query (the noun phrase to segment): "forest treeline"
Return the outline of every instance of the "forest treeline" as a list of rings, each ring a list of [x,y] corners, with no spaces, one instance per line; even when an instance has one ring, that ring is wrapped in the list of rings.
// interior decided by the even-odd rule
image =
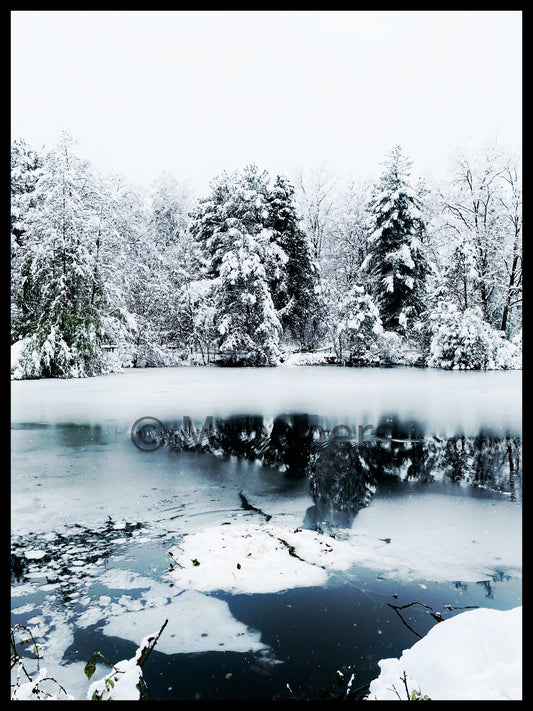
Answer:
[[[283,175],[272,176],[255,165],[213,178],[208,195],[197,198],[169,172],[162,173],[147,190],[132,187],[119,175],[104,175],[76,155],[74,139],[65,131],[51,150],[36,150],[21,139],[11,141],[11,306],[12,378],[79,377],[131,367],[209,364],[272,366],[285,362],[322,362],[355,365],[414,364],[441,368],[482,369],[521,367],[522,239],[521,157],[500,147],[460,149],[452,159],[447,177],[439,182],[414,177],[409,159],[398,145],[384,158],[381,176],[374,182],[337,180],[325,166],[299,174],[291,181]]]

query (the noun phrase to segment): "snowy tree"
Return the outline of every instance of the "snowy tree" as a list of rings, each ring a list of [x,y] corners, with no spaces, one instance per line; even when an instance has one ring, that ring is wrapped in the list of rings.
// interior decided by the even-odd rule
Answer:
[[[504,305],[509,287],[512,294],[510,304],[514,303],[519,281],[520,263],[519,250],[521,221],[518,177],[507,163],[503,151],[497,146],[484,147],[468,147],[457,150],[453,160],[452,175],[443,195],[448,217],[447,225],[451,253],[448,258],[446,283],[455,293],[461,308],[466,309],[478,306],[481,310],[484,319],[495,327],[507,322]]]
[[[304,229],[307,235],[311,248],[312,258],[322,267],[322,261],[327,260],[329,255],[332,238],[332,230],[334,225],[336,178],[325,164],[321,165],[306,172],[300,171],[297,177],[297,208],[303,218]]]
[[[103,284],[106,302],[106,307],[102,320],[102,346],[114,349],[117,366],[131,364],[133,344],[137,333],[138,327],[131,296],[135,283],[144,264],[142,244],[147,231],[147,212],[141,196],[118,174],[113,174],[100,181],[99,205],[100,227],[98,239],[97,261]]]
[[[42,174],[42,157],[22,139],[15,139],[11,146],[11,309],[12,331],[13,336],[16,340],[18,323],[21,317],[19,294],[21,286],[21,279],[20,272],[25,254],[27,250],[25,221],[30,210],[36,206],[35,193],[35,187]]]
[[[207,364],[216,357],[216,352],[213,352],[213,346],[216,342],[218,335],[215,323],[216,319],[216,280],[204,279],[192,279],[183,284],[177,295],[177,318],[178,328],[177,337],[190,362],[195,363]]]
[[[428,366],[449,369],[478,370],[497,369],[512,369],[521,368],[521,352],[518,346],[506,340],[503,333],[495,330],[483,319],[479,306],[461,312],[453,302],[445,301],[439,303],[431,317],[433,335],[428,362]]]
[[[135,367],[173,365],[176,359],[177,349],[183,344],[180,305],[180,292],[195,275],[191,273],[196,269],[187,228],[190,199],[185,188],[171,174],[163,173],[153,183],[149,192],[145,193],[134,188],[117,175],[110,176],[101,187],[100,203],[105,202],[114,230],[102,236],[100,246],[100,262],[107,304],[103,325],[106,345],[113,346],[116,358],[121,364]]]
[[[425,228],[420,209],[420,202],[409,181],[411,163],[403,155],[400,147],[396,146],[385,161],[385,168],[369,206],[371,224],[370,252],[362,268],[368,269],[372,287],[372,295],[377,306],[385,329],[398,331],[408,335],[423,309],[428,267],[424,248]]]
[[[151,243],[148,254],[152,255],[146,264],[150,272],[146,282],[148,290],[152,292],[150,317],[162,343],[166,343],[173,348],[184,346],[187,338],[183,322],[183,315],[180,308],[182,292],[192,280],[196,279],[199,271],[199,257],[196,245],[192,242],[188,228],[191,199],[187,187],[167,172],[163,172],[153,183],[150,197],[148,237]]]
[[[232,176],[224,172],[211,181],[210,194],[206,197],[199,200],[198,204],[191,214],[190,232],[204,256],[203,273],[208,279],[217,276],[223,254],[225,250],[226,244],[222,227],[225,219],[224,212],[224,207],[229,199],[232,191]]]
[[[269,214],[267,224],[273,231],[272,241],[279,246],[277,268],[275,272],[275,279],[271,281],[271,290],[274,304],[280,315],[281,322],[285,332],[296,338],[301,348],[307,350],[316,344],[323,316],[319,295],[319,283],[318,268],[312,257],[309,243],[306,235],[300,226],[294,203],[294,188],[285,178],[278,176],[268,195]]]
[[[357,284],[364,284],[368,279],[367,274],[360,269],[369,252],[368,236],[368,219],[369,185],[352,180],[339,192],[337,207],[334,213],[334,225],[332,229],[333,240],[331,250],[334,267],[330,275],[330,280],[338,294],[345,294],[346,290]]]
[[[28,247],[21,270],[21,288],[19,300],[23,314],[19,327],[19,336],[26,340],[27,362],[32,362],[31,376],[58,376],[62,377],[86,375],[93,369],[98,356],[98,346],[101,336],[102,312],[105,300],[101,277],[96,260],[99,218],[90,205],[94,196],[93,179],[87,164],[74,156],[72,149],[73,141],[69,134],[63,132],[57,146],[46,156],[46,167],[42,176],[35,185],[35,207],[28,212],[25,222],[25,235]]]
[[[361,364],[370,364],[377,360],[376,350],[377,352],[378,337],[383,331],[382,325],[378,310],[370,296],[365,291],[363,287],[355,285],[351,289],[338,306],[337,347],[337,353],[339,360],[350,365]]]
[[[234,364],[263,365],[277,365],[279,361],[279,350],[278,346],[282,328],[274,308],[262,259],[262,250],[260,242],[251,235],[234,227],[229,234],[232,240],[232,247],[223,255],[219,276],[216,281],[216,324],[220,335],[219,347],[227,362]]]
[[[224,172],[212,181],[210,195],[200,200],[190,225],[191,234],[201,247],[206,259],[205,268],[205,276],[213,278],[218,275],[224,255],[232,245],[233,228],[238,224],[249,234],[257,234],[267,227],[268,215],[267,197],[268,193],[268,176],[266,172],[260,172],[256,165],[249,165],[242,171]]]
[[[504,332],[509,332],[509,323],[514,313],[520,313],[522,301],[522,199],[520,165],[517,158],[510,157],[502,172],[502,189],[498,197],[500,204],[505,233],[505,241],[503,259],[504,270],[503,277],[503,287],[500,329]]]
[[[224,173],[213,181],[211,195],[200,202],[190,226],[191,232],[199,245],[205,260],[203,276],[212,280],[219,348],[232,363],[243,361],[255,365],[275,364],[279,357],[278,345],[281,334],[281,326],[273,301],[272,290],[278,290],[277,295],[282,299],[281,285],[285,283],[284,268],[287,258],[270,227],[271,216],[268,175],[253,165],[232,174]]]
[[[189,190],[185,184],[178,181],[176,177],[167,171],[163,171],[152,183],[150,195],[151,221],[158,244],[168,247],[181,243],[187,232],[192,199]]]
[[[20,247],[25,230],[24,225],[25,217],[29,209],[35,205],[35,186],[42,174],[43,158],[22,139],[15,139],[11,145],[11,230],[13,237]]]

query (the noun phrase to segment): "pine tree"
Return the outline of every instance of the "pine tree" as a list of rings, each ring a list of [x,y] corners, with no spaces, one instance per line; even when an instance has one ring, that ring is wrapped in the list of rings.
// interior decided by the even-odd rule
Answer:
[[[20,308],[21,271],[22,265],[27,248],[26,228],[25,224],[28,212],[36,206],[35,193],[35,187],[42,174],[42,157],[35,151],[22,139],[16,139],[12,142],[11,151],[11,305],[12,339],[17,340],[18,336],[19,323],[24,314],[24,306]]]
[[[279,358],[278,345],[281,333],[281,325],[276,314],[271,289],[284,282],[283,266],[288,258],[273,237],[273,232],[269,225],[270,216],[268,203],[269,187],[268,175],[253,165],[231,174],[224,173],[213,181],[211,195],[202,201],[193,217],[190,230],[201,250],[205,261],[203,275],[212,280],[215,315],[215,327],[219,330],[218,346],[232,363],[243,361],[254,365],[275,364]]]
[[[190,228],[191,234],[200,246],[205,257],[204,275],[213,279],[218,275],[223,257],[232,244],[232,229],[237,226],[249,234],[255,235],[267,227],[268,210],[267,206],[268,184],[268,176],[266,172],[260,172],[255,165],[250,165],[243,170],[230,173],[224,172],[212,181],[210,195],[199,201],[198,207],[193,213]]]
[[[421,214],[419,201],[409,182],[411,164],[403,155],[398,145],[392,151],[385,162],[386,167],[377,186],[376,192],[369,205],[371,220],[370,252],[365,262],[365,268],[369,269],[372,286],[372,295],[377,306],[385,329],[407,334],[424,308],[425,285],[428,267],[424,251],[425,227]]]
[[[282,328],[274,308],[261,255],[261,245],[250,235],[233,227],[228,235],[232,240],[232,247],[223,256],[218,279],[215,286],[216,300],[216,323],[220,337],[219,347],[227,362],[237,365],[277,365],[279,361],[279,350],[278,345]]]
[[[286,257],[285,261],[275,275],[275,279],[270,282],[275,307],[279,312],[284,330],[298,340],[301,348],[310,348],[316,341],[321,319],[321,307],[317,293],[318,281],[318,269],[311,256],[311,250],[305,232],[301,229],[293,201],[295,188],[284,178],[279,175],[269,193],[268,200],[269,214],[268,225],[273,231],[272,239]]]
[[[33,364],[31,375],[35,376],[64,377],[85,375],[90,372],[98,356],[98,343],[101,336],[101,316],[105,301],[101,277],[95,261],[98,219],[89,206],[92,197],[91,178],[87,165],[73,155],[71,137],[64,133],[55,149],[47,156],[45,170],[35,187],[35,207],[29,211],[24,225],[28,248],[21,270],[22,284],[18,299],[23,313],[18,335],[26,340],[26,359]]]

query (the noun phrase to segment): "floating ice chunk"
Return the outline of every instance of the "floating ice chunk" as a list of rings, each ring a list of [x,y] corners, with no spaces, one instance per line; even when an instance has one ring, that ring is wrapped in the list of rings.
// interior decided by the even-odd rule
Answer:
[[[103,629],[104,634],[134,641],[143,638],[168,618],[168,623],[157,643],[157,651],[167,654],[205,652],[214,650],[240,652],[257,651],[267,648],[260,642],[260,633],[248,628],[233,617],[226,602],[195,591],[184,591],[166,604],[155,607],[146,607],[141,610],[131,611],[111,616]]]

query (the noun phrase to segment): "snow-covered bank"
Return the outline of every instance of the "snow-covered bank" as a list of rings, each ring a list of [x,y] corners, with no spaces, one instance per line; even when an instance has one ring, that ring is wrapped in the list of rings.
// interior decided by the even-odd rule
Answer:
[[[522,606],[510,610],[504,611],[483,608],[466,611],[435,625],[421,640],[403,652],[400,658],[382,659],[379,663],[381,671],[379,676],[371,682],[367,700],[407,700],[405,686],[401,679],[405,672],[407,686],[410,692],[417,690],[432,700],[488,700],[493,701],[522,699]]]

